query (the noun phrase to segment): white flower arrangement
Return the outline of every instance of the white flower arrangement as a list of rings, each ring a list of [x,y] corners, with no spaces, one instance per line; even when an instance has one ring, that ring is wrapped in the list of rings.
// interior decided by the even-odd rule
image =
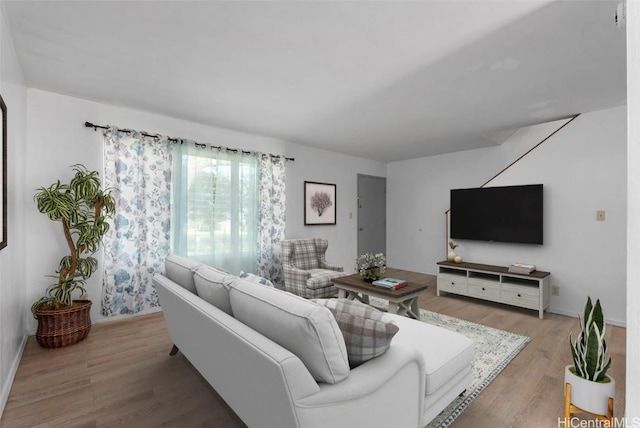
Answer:
[[[383,253],[374,254],[369,252],[357,257],[355,261],[355,269],[361,276],[364,280],[374,280],[379,279],[386,269],[386,259]]]

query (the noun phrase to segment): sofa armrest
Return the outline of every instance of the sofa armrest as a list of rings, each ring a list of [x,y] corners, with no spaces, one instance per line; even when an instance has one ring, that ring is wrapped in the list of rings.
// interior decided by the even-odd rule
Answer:
[[[425,367],[423,357],[416,348],[406,345],[392,345],[386,353],[363,364],[352,370],[348,378],[336,384],[330,385],[321,383],[319,392],[295,401],[298,416],[301,421],[301,426],[358,426],[377,427],[392,426],[421,427],[425,394]]]

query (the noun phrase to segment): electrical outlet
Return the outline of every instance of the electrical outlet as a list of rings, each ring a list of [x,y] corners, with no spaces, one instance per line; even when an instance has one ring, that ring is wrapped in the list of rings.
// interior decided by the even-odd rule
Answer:
[[[560,290],[559,286],[555,285],[556,286],[552,286],[552,295],[555,296],[559,296],[560,292]]]
[[[599,221],[605,221],[606,216],[605,214],[605,210],[598,210],[596,214],[596,220]]]

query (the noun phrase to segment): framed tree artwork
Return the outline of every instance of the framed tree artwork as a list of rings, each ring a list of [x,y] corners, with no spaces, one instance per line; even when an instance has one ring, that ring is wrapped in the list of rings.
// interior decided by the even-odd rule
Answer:
[[[304,181],[304,202],[305,200],[304,217],[305,225],[336,225],[336,185],[332,184]]]
[[[7,197],[7,111],[6,106],[1,96],[0,97],[0,106],[2,113],[2,128],[0,134],[2,141],[0,144],[0,196],[0,248],[1,249],[7,246]]]

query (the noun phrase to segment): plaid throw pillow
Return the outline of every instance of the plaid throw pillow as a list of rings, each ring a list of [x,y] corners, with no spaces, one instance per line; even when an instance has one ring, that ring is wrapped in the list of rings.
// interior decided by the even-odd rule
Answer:
[[[343,335],[347,351],[350,367],[353,368],[386,352],[389,348],[393,337],[399,330],[397,325],[382,320],[383,313],[372,307],[356,301],[344,299],[313,299],[317,303],[326,307],[332,312]]]

